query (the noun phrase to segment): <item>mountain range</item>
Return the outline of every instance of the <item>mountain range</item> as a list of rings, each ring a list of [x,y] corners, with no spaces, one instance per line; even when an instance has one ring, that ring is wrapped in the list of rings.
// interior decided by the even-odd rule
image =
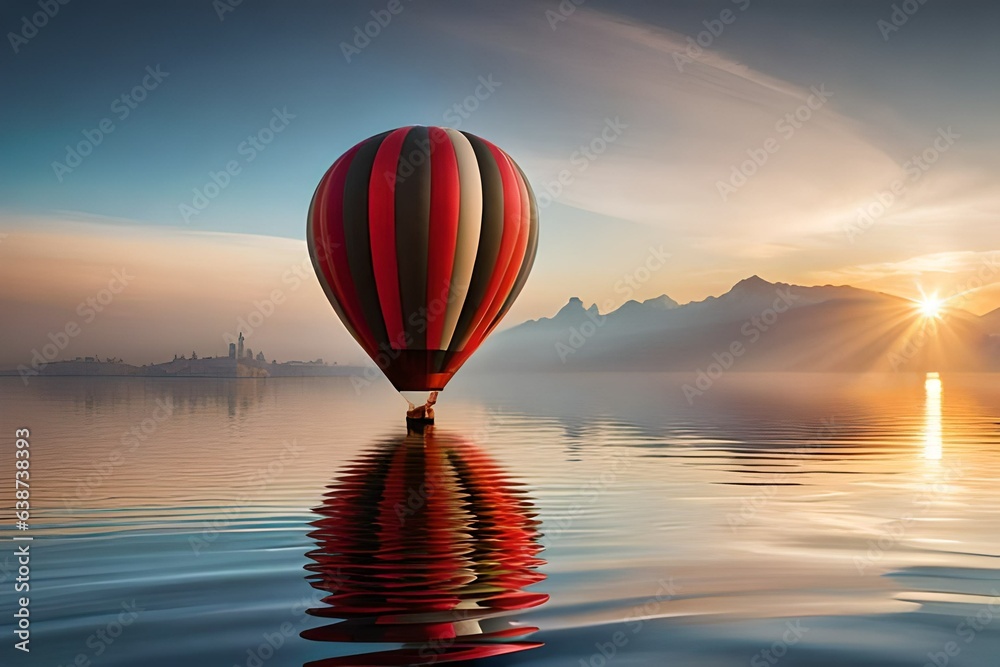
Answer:
[[[493,336],[470,364],[483,369],[532,370],[716,371],[720,370],[764,371],[965,371],[1000,370],[1000,308],[981,317],[956,307],[944,307],[939,317],[927,317],[912,300],[849,286],[803,286],[769,282],[755,275],[736,284],[725,294],[681,305],[666,295],[640,302],[633,299],[606,314],[574,297],[552,317],[528,321]]]

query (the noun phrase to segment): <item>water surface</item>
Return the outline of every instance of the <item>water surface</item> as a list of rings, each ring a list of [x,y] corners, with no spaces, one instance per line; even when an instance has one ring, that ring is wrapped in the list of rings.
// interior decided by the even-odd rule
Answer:
[[[484,665],[893,665],[996,665],[1000,651],[1000,483],[1000,384],[991,375],[727,375],[689,402],[681,388],[695,379],[683,374],[570,374],[459,377],[442,396],[433,441],[406,439],[400,398],[384,383],[356,390],[348,378],[196,379],[37,378],[26,388],[16,378],[0,381],[5,434],[24,426],[32,432],[32,653],[27,664],[108,666],[373,664],[351,656],[380,652],[383,665],[472,657]],[[13,548],[0,553],[3,609],[12,609]],[[13,471],[12,449],[4,447],[0,470]],[[12,505],[10,481],[3,482],[4,498]]]

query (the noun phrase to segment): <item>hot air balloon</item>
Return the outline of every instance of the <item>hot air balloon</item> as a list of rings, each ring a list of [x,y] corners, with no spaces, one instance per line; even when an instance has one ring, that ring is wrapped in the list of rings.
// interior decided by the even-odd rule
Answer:
[[[525,175],[509,155],[487,140],[449,128],[410,126],[378,134],[353,146],[330,167],[317,186],[309,211],[307,238],[312,262],[329,301],[348,330],[399,392],[441,390],[500,322],[524,286],[533,263],[538,243],[538,219],[535,198]]]

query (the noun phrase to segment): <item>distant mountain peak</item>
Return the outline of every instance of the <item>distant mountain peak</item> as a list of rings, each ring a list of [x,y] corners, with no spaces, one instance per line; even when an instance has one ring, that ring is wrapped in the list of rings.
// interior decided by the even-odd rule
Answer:
[[[597,307],[595,303],[588,308],[585,308],[582,300],[578,297],[575,296],[570,298],[566,305],[563,306],[556,314],[553,319],[554,319],[566,316],[577,316],[585,312],[597,312]]]
[[[738,282],[734,287],[735,288],[739,287],[755,289],[774,287],[774,284],[762,279],[759,275],[755,274]]]
[[[671,298],[665,294],[648,299],[642,302],[642,306],[648,306],[663,309],[671,309],[679,306],[678,302]]]
[[[744,279],[735,284],[726,295],[739,296],[748,296],[771,295],[779,284],[769,282],[755,274],[750,277]]]

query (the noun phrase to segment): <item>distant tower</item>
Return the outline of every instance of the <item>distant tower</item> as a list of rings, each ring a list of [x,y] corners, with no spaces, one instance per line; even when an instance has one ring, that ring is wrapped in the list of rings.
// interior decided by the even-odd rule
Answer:
[[[262,363],[266,361],[265,357],[262,352],[259,351],[256,356],[256,361],[261,362],[263,362]]]
[[[236,358],[236,344],[234,343],[230,343],[229,346],[229,358],[234,359]]]
[[[247,349],[247,358],[251,360],[253,360],[254,357],[252,349],[248,348]]]
[[[237,358],[244,358],[244,337],[241,331],[238,340],[238,349]]]

